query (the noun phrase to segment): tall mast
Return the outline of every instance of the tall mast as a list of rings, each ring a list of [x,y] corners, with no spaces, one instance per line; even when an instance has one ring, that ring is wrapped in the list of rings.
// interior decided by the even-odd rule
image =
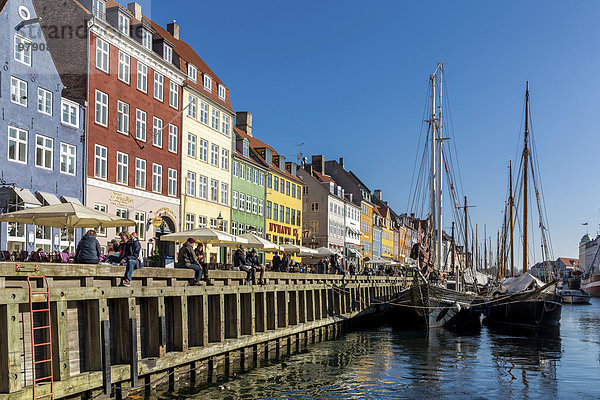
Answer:
[[[529,153],[528,149],[529,133],[529,95],[528,80],[526,86],[525,122],[524,143],[523,155],[524,163],[524,172],[523,177],[524,181],[523,192],[523,206],[524,204],[523,213],[523,273],[527,273],[527,252],[528,236],[527,232],[528,212],[528,173]]]
[[[451,249],[452,251],[451,268],[454,273],[455,283],[455,290],[459,292],[459,282],[458,275],[456,267],[455,258],[455,238],[454,234],[455,230],[454,221],[452,221],[451,236],[452,234]]]
[[[497,267],[497,271],[496,273],[498,277],[502,277],[501,273],[500,258],[500,231],[498,231],[497,234],[497,262],[496,260]]]
[[[479,261],[478,241],[478,223],[476,223],[476,227],[474,244],[475,248],[474,250],[475,252],[475,270],[480,270]]]
[[[487,275],[487,240],[486,225],[484,225],[484,270]]]
[[[443,230],[442,225],[442,183],[443,167],[442,136],[442,130],[443,126],[442,117],[442,97],[443,63],[438,63],[437,73],[438,85],[437,90],[438,94],[437,113],[437,158],[436,191],[436,200],[437,207],[436,214],[437,220],[436,259],[436,269],[441,271],[443,235],[442,234]]]
[[[469,265],[468,248],[468,215],[467,200],[467,196],[464,196],[464,215],[465,231],[464,229],[465,239],[464,244],[465,262],[464,269],[468,269]]]
[[[435,119],[435,115],[436,107],[435,109],[436,95],[435,97],[436,83],[435,74],[430,75],[430,89],[431,87],[430,99],[431,103],[430,108],[429,124],[431,153],[430,156],[430,208],[431,223],[433,224],[432,234],[433,240],[433,244],[432,248],[436,251],[436,236],[435,232],[436,214],[435,188],[436,170],[436,142]]]
[[[513,214],[514,200],[513,196],[512,167],[512,159],[509,162],[509,177],[510,175],[509,182],[510,186],[509,191],[509,214],[510,222],[509,220],[510,238],[510,257],[511,277],[514,277],[514,237]]]

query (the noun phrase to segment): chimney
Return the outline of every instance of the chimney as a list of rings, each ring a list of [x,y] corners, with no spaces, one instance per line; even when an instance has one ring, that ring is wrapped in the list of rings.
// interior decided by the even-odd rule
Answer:
[[[318,172],[322,174],[324,173],[325,160],[323,155],[313,155],[312,157],[312,161],[313,169]]]
[[[134,18],[140,21],[142,20],[142,12],[141,5],[137,3],[133,2],[127,5],[128,10],[133,14]]]
[[[345,169],[344,160],[344,158],[339,158],[339,164],[342,169]]]
[[[373,192],[374,197],[378,200],[381,201],[382,195],[382,191],[378,189]]]
[[[246,111],[241,111],[243,112],[237,112],[236,115],[236,127],[247,133],[250,136],[252,136],[252,114]]]
[[[179,37],[180,27],[174,19],[172,22],[167,25],[167,30],[174,38],[179,40],[180,36]]]

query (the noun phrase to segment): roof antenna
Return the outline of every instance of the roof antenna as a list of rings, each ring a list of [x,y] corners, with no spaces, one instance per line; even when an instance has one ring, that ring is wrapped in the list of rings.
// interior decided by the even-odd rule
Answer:
[[[303,142],[295,146],[299,148],[299,152],[296,154],[297,158],[297,163],[300,164],[303,158],[302,148],[305,143]]]

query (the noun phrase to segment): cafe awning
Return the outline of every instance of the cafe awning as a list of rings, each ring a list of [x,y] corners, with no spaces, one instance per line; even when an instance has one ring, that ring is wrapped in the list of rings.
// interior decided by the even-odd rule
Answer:
[[[17,188],[19,187],[14,187],[13,189],[16,195],[22,200],[25,205],[38,206],[42,206],[42,205],[38,199],[27,189]]]
[[[61,202],[56,195],[50,193],[38,191],[37,193],[47,204],[48,205],[52,205],[61,204]]]

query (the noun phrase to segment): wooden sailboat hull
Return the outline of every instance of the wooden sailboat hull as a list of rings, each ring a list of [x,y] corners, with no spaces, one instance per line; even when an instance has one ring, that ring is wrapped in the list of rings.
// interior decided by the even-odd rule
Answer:
[[[581,288],[585,291],[593,296],[600,296],[600,274],[593,274],[588,277],[581,280]]]
[[[496,327],[507,328],[536,329],[545,328],[559,325],[561,316],[562,306],[559,302],[552,300],[507,299],[494,303],[488,304],[485,310],[486,323]]]

